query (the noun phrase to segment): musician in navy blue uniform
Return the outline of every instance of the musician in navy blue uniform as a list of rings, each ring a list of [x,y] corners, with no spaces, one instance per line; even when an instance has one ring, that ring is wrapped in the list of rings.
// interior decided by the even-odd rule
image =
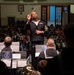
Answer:
[[[52,74],[59,75],[74,75],[74,24],[69,24],[65,25],[65,26],[63,30],[64,34],[64,39],[66,46],[66,48],[62,48],[64,49],[60,52],[62,53],[58,53],[60,54],[51,59],[51,60],[52,61],[48,60],[45,70],[44,75],[54,75]]]
[[[11,50],[12,41],[11,37],[7,36],[6,38],[5,36],[4,43],[5,47],[2,49],[1,54],[2,58],[6,58],[7,59],[12,58],[12,48]]]

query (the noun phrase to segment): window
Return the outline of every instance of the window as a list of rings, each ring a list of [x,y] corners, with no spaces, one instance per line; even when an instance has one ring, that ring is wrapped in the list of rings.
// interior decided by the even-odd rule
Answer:
[[[50,21],[55,21],[55,6],[50,6]]]
[[[56,7],[56,25],[61,25],[61,17],[62,7]]]

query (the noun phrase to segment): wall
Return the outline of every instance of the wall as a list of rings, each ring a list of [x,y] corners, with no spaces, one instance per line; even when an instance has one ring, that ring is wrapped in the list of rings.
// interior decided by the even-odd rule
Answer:
[[[24,5],[24,13],[23,11],[21,15],[19,11],[18,13],[18,4],[7,5],[3,4],[2,6],[1,4],[1,25],[7,25],[8,23],[8,17],[15,17],[15,20],[25,20],[26,19],[26,15],[30,13],[32,12],[30,11],[34,10],[31,8],[35,8],[37,6],[36,12],[38,13],[39,18],[41,18],[40,14],[41,16],[41,6],[39,5]]]
[[[3,0],[0,0],[0,2],[3,2]]]

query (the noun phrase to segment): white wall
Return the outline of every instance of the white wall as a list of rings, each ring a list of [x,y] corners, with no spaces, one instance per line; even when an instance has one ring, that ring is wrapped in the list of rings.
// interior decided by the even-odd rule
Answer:
[[[8,23],[7,19],[9,18],[7,17],[15,17],[16,20],[19,20],[17,19],[21,20],[25,20],[27,14],[29,14],[32,10],[32,8],[35,8],[37,6],[36,12],[38,13],[39,18],[41,18],[41,6],[39,4],[38,6],[36,5],[24,5],[24,13],[23,11],[21,15],[19,11],[18,13],[18,5],[12,5],[14,4],[10,5],[1,5],[1,25],[7,25]]]

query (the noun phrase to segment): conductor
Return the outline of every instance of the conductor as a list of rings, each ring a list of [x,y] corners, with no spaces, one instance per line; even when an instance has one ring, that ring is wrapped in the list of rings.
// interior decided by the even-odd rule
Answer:
[[[42,21],[38,19],[38,16],[36,12],[34,11],[30,14],[32,15],[27,15],[27,19],[26,26],[27,30],[30,30],[30,36],[31,44],[33,45],[40,44],[44,44],[44,40],[45,26],[46,26],[45,22]]]
[[[30,36],[31,44],[31,50],[32,60],[32,64],[34,67],[35,68],[36,68],[36,64],[35,51],[35,45],[45,44],[44,43],[44,37],[45,29],[46,25],[45,22],[42,21],[38,19],[38,16],[36,12],[34,11],[29,15],[27,15],[27,19],[26,26],[27,30],[31,31],[30,32]]]

